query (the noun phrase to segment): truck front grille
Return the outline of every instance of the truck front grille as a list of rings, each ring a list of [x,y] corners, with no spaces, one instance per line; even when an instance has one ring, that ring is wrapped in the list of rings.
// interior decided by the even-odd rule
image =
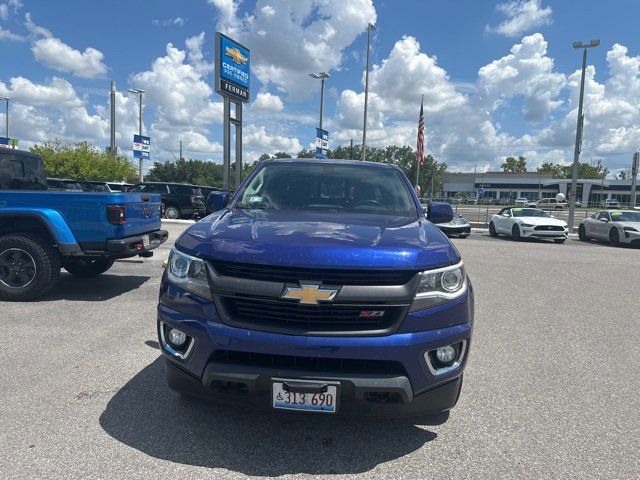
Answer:
[[[303,268],[229,262],[213,261],[210,263],[218,275],[246,279],[285,283],[297,283],[302,280],[312,280],[320,282],[326,285],[360,285],[365,286],[378,285],[383,286],[407,284],[417,272],[410,270],[368,270]]]
[[[392,331],[406,314],[408,306],[370,305],[336,305],[332,304],[304,305],[285,300],[251,298],[247,297],[219,297],[224,310],[225,322],[233,326],[271,332],[312,335],[355,333],[360,334],[383,334]]]
[[[406,375],[406,371],[401,363],[393,361],[381,360],[349,359],[294,356],[225,350],[216,350],[213,355],[211,361],[228,364],[243,365],[255,367],[294,369],[304,371],[322,372],[323,374],[332,373],[357,373],[397,375]]]

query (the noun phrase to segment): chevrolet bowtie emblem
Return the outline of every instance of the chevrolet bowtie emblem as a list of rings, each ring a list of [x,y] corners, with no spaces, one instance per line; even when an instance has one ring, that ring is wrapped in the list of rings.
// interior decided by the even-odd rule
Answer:
[[[331,302],[339,291],[339,289],[322,288],[317,284],[308,284],[300,283],[300,287],[285,287],[284,291],[280,298],[286,299],[297,300],[301,304],[316,305],[320,302]]]
[[[225,52],[225,54],[231,58],[236,64],[245,65],[246,65],[247,61],[247,57],[243,55],[239,49],[237,48],[226,47]]]

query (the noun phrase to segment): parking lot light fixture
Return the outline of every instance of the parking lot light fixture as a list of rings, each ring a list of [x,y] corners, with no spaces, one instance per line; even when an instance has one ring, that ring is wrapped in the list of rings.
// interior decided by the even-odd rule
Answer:
[[[129,92],[138,96],[139,118],[139,134],[141,137],[143,132],[142,127],[142,96],[145,92],[144,90],[135,88],[126,90]],[[141,157],[139,160],[139,180],[141,183],[144,181],[143,172],[143,160]]]
[[[325,83],[325,79],[330,78],[330,74],[326,72],[320,72],[318,73],[309,73],[309,76],[312,78],[321,80],[321,87],[320,110],[319,127],[322,131],[323,127],[323,111],[324,99]]]
[[[573,166],[572,167],[572,180],[569,201],[569,209],[568,224],[569,232],[573,232],[575,209],[575,205],[577,185],[577,180],[579,165],[579,159],[582,142],[582,136],[584,120],[583,110],[584,92],[585,77],[587,54],[587,49],[596,47],[600,44],[600,40],[596,39],[587,44],[583,44],[580,40],[573,43],[573,48],[583,50],[581,79],[580,88],[578,112]]]
[[[4,101],[6,102],[5,107],[5,136],[8,140],[9,138],[9,104],[10,98],[2,96],[0,96],[0,100]]]

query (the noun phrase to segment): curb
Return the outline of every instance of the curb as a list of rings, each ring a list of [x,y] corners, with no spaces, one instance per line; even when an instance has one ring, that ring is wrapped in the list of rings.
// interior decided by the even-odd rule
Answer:
[[[184,224],[182,225],[188,224],[192,224],[196,223],[195,220],[177,219],[161,219],[161,223],[164,224]]]

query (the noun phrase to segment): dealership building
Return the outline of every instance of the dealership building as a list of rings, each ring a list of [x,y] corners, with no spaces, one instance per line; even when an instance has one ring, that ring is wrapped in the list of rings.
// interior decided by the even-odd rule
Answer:
[[[571,186],[571,179],[563,179],[553,178],[551,174],[541,174],[534,172],[521,173],[515,174],[498,172],[475,173],[447,173],[442,176],[442,191],[444,196],[471,196],[475,195],[486,198],[513,198],[522,197],[532,200],[553,197],[560,192],[567,196]],[[597,204],[609,198],[615,199],[624,204],[630,203],[631,180],[618,180],[606,179],[578,179],[577,183],[576,198],[581,201],[583,205],[592,204]]]

